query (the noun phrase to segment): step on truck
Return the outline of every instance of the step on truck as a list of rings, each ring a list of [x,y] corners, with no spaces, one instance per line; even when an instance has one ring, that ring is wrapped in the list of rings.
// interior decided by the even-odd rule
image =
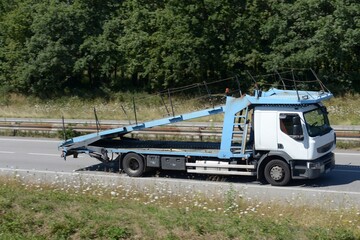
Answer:
[[[63,141],[59,146],[65,159],[72,154],[75,158],[80,154],[87,154],[103,162],[118,161],[121,170],[131,177],[140,177],[145,171],[158,169],[171,170],[179,170],[191,173],[223,175],[256,176],[259,181],[269,183],[276,186],[287,185],[291,179],[314,179],[334,169],[335,163],[333,151],[336,144],[336,136],[329,123],[327,109],[321,102],[333,96],[318,79],[321,90],[292,90],[272,88],[266,91],[262,91],[256,88],[251,95],[241,94],[237,97],[227,96],[224,104],[192,112],[129,125],[76,137]],[[217,114],[223,114],[221,142],[144,140],[125,136],[134,131],[140,131],[155,127],[177,123]]]

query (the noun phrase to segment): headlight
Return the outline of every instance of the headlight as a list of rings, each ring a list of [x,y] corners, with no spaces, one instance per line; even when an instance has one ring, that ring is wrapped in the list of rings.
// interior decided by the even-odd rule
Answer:
[[[307,168],[312,169],[320,169],[321,168],[321,164],[320,163],[316,163],[308,162],[307,164]]]

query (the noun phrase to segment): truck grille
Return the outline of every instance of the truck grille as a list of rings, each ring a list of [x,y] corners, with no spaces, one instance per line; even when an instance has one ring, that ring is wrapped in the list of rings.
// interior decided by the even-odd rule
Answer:
[[[334,141],[331,141],[331,142],[318,148],[317,147],[317,152],[320,153],[324,153],[330,150],[332,147],[334,143]]]

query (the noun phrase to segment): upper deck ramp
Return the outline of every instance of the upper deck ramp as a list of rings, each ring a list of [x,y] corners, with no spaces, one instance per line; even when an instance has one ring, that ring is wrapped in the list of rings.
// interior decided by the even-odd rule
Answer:
[[[101,139],[120,137],[133,131],[138,130],[185,121],[221,113],[228,111],[234,112],[239,111],[251,105],[304,105],[318,103],[334,96],[330,92],[318,91],[308,91],[282,90],[273,88],[263,92],[256,89],[254,96],[248,95],[243,95],[238,98],[230,97],[226,97],[226,104],[210,108],[179,115],[145,122],[139,124],[135,124],[98,132],[77,137],[62,142],[59,146],[65,153],[70,150],[75,149],[82,148]]]

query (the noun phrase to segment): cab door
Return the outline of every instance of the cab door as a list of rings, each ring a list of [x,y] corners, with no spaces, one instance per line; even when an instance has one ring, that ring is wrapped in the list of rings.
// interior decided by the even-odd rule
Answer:
[[[279,151],[283,151],[287,153],[292,159],[307,159],[307,154],[308,144],[307,140],[304,136],[304,126],[303,121],[298,113],[278,113],[278,140],[277,147]]]

